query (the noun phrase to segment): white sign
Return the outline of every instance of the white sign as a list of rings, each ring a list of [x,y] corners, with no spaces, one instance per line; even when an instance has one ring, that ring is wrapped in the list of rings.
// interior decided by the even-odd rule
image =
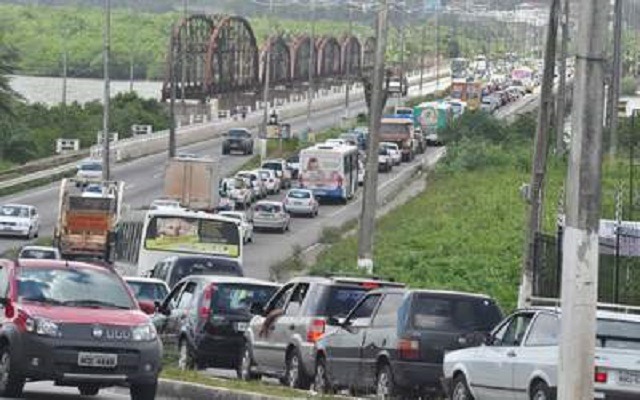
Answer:
[[[109,134],[110,138],[110,142],[117,142],[118,140],[118,134],[117,132],[113,132]],[[99,145],[103,143],[103,135],[102,131],[99,131],[97,134],[97,144],[99,144]]]
[[[153,132],[152,125],[139,125],[135,124],[131,126],[131,131],[134,136],[139,135],[148,135],[152,133]]]
[[[80,147],[80,143],[79,139],[67,139],[61,138],[56,140],[56,154],[60,154],[68,152],[78,151]]]

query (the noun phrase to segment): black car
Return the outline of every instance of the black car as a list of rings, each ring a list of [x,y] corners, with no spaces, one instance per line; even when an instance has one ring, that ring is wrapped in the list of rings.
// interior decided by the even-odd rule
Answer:
[[[229,154],[233,151],[237,151],[241,152],[245,155],[249,154],[249,155],[253,154],[253,139],[251,134],[248,129],[240,128],[232,129],[223,135],[225,138],[222,145],[222,154],[225,155]]]
[[[191,256],[171,256],[157,263],[153,268],[150,275],[151,278],[156,278],[165,281],[171,289],[172,287],[183,278],[192,275],[217,275],[236,276],[240,277],[244,276],[242,267],[238,261],[224,257],[197,255]]]
[[[250,312],[252,306],[264,305],[279,287],[276,283],[241,277],[213,276],[201,276],[195,275],[181,280],[158,308],[158,312],[154,317],[154,323],[165,345],[177,344],[178,354],[178,367],[182,369],[205,368],[232,368],[240,371],[241,352],[245,347],[244,333],[252,316]]]
[[[325,336],[317,342],[315,385],[318,392],[330,393],[337,389],[349,388],[357,392],[375,392],[378,396],[393,397],[398,396],[416,397],[441,393],[442,363],[446,351],[480,344],[495,325],[501,321],[502,313],[494,301],[489,297],[467,293],[400,289],[383,289],[369,292],[348,315],[345,320],[330,319],[328,323],[339,328]]]

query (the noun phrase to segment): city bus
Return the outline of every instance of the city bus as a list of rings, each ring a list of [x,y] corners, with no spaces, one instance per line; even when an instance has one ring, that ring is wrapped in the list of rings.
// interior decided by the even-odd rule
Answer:
[[[177,208],[173,209],[166,208],[143,212],[131,212],[123,217],[116,228],[116,264],[125,275],[147,276],[158,262],[170,256],[191,255],[197,254],[202,255],[218,256],[233,259],[242,264],[243,242],[238,221],[213,214],[200,211],[194,211]]]
[[[358,186],[358,148],[350,145],[337,145],[320,144],[304,149],[300,153],[300,166],[299,181],[301,187],[312,190],[315,196],[319,198],[332,199],[346,202],[353,197]]]

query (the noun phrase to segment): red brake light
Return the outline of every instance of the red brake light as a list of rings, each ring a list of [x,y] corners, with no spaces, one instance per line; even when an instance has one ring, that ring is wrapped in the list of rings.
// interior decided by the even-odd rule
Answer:
[[[326,323],[324,319],[316,319],[312,321],[312,322],[307,332],[307,341],[310,342],[315,343],[325,332]]]
[[[608,379],[608,375],[607,372],[601,371],[600,371],[597,369],[596,368],[595,375],[595,382],[598,383],[606,383]]]
[[[362,282],[361,285],[364,288],[369,290],[374,289],[376,289],[380,287],[380,284],[376,282],[366,281],[367,282]]]
[[[206,287],[203,293],[203,297],[201,306],[199,310],[199,317],[203,319],[208,319],[211,312],[211,305],[210,307],[212,297],[215,292],[216,288],[215,284],[211,284]]]
[[[416,359],[420,358],[420,344],[418,340],[412,339],[400,339],[397,344],[397,348],[400,359]]]

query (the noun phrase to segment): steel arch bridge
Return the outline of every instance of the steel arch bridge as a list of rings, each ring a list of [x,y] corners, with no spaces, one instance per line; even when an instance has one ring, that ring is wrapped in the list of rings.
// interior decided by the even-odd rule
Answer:
[[[244,18],[238,16],[197,14],[184,18],[175,25],[172,31],[165,66],[165,76],[162,88],[162,101],[169,99],[175,89],[175,99],[207,101],[212,98],[243,93],[259,93],[264,85],[267,55],[270,51],[269,86],[285,86],[291,89],[305,85],[309,79],[309,66],[316,83],[342,82],[346,76],[357,77],[369,71],[373,66],[375,38],[367,38],[364,42],[352,35],[344,35],[339,39],[332,36],[317,37],[312,41],[308,34],[300,34],[296,36],[271,35],[259,49],[251,24]],[[312,44],[314,59],[310,62]]]

